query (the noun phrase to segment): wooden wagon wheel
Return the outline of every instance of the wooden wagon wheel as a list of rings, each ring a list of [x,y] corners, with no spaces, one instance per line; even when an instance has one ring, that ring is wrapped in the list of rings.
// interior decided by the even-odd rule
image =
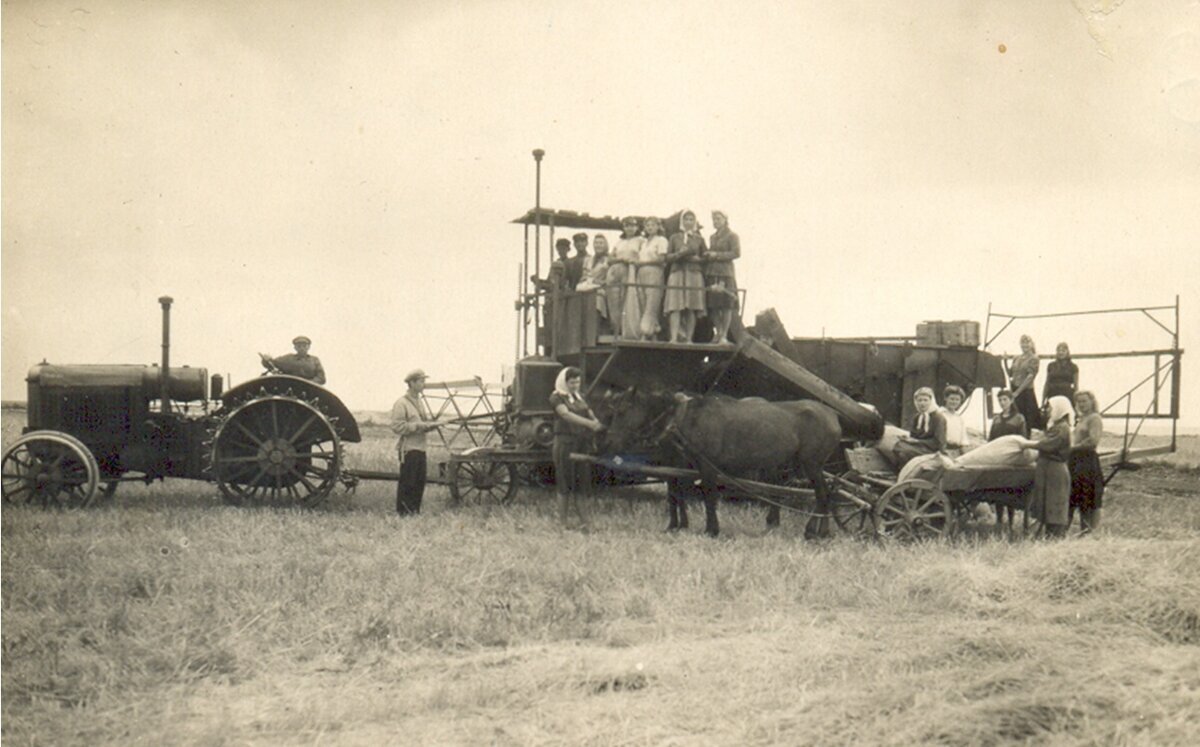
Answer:
[[[479,461],[454,461],[451,465],[449,477],[449,485],[451,496],[455,503],[481,504],[487,502],[504,505],[509,502],[515,494],[518,486],[517,469],[515,464],[495,461],[483,460]]]
[[[4,503],[39,505],[43,507],[80,508],[88,506],[94,498],[99,480],[99,468],[90,450],[79,440],[65,433],[53,431],[33,431],[21,437],[5,452],[2,461],[2,492]]]
[[[858,538],[873,538],[877,533],[875,522],[875,516],[871,501],[872,495],[863,491],[852,494],[844,488],[835,488],[831,490],[831,511],[836,524],[842,532]],[[854,501],[854,496],[860,499]]]
[[[946,537],[953,533],[955,526],[952,506],[947,496],[936,486],[924,480],[906,480],[896,484],[886,490],[876,504],[874,512],[875,525],[881,536],[908,541],[918,541]]]
[[[252,399],[238,407],[222,420],[214,436],[211,455],[213,476],[227,501],[235,505],[250,504],[315,506],[326,498],[337,484],[339,474],[340,440],[330,420],[315,405],[294,397],[268,395]]]

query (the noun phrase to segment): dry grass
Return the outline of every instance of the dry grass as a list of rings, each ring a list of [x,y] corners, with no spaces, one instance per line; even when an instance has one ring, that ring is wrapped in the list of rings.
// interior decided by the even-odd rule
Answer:
[[[451,509],[443,487],[429,489],[426,514],[411,520],[393,516],[391,484],[369,484],[315,512],[223,508],[210,485],[182,482],[122,488],[112,505],[82,512],[51,513],[5,507],[3,514],[3,738],[13,744],[479,744],[916,744],[1194,744],[1200,735],[1200,489],[1183,473],[1150,467],[1112,482],[1103,536],[1057,543],[1008,543],[972,535],[960,542],[908,547],[851,542],[804,543],[800,519],[788,516],[781,531],[762,537],[759,508],[723,505],[723,539],[663,535],[663,507],[654,489],[628,490],[598,500],[594,534],[562,533],[554,523],[548,494],[528,490],[508,509]],[[390,443],[373,433],[350,458],[366,469],[390,457]]]

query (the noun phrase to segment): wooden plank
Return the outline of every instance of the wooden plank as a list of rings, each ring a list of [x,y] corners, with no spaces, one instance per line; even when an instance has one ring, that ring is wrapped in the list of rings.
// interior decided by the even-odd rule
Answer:
[[[666,479],[685,479],[700,480],[699,471],[678,468],[625,462],[619,463],[612,459],[598,459],[588,454],[572,453],[568,456],[573,461],[600,465],[612,470],[628,472]],[[746,486],[763,495],[787,499],[812,497],[815,492],[811,489],[790,487],[737,478],[738,483]],[[736,489],[736,485],[726,486]]]

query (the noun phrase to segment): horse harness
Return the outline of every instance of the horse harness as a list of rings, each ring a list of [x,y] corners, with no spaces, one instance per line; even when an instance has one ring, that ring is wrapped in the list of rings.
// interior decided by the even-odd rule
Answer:
[[[833,514],[806,510],[794,507],[760,495],[753,487],[741,479],[728,474],[716,465],[684,435],[680,428],[689,400],[685,400],[651,421],[651,426],[670,415],[670,420],[653,444],[658,447],[663,441],[669,441],[684,457],[698,462],[714,472],[722,481],[725,486],[731,486],[756,500],[778,508],[810,517],[829,518]]]

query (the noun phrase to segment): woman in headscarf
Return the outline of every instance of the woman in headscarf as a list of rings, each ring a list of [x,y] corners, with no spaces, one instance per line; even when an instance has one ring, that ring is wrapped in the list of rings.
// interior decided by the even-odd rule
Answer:
[[[946,423],[944,414],[937,407],[934,392],[930,387],[920,387],[914,394],[914,404],[916,409],[909,435],[901,437],[892,448],[897,468],[901,468],[909,461],[918,456],[935,453],[946,445]]]
[[[610,321],[613,327],[613,333],[623,339],[637,339],[641,313],[641,306],[636,287],[636,264],[644,240],[639,233],[639,222],[636,217],[628,216],[622,220],[622,234],[615,245],[610,262],[610,269],[607,280]]]
[[[1084,390],[1075,393],[1075,404],[1078,420],[1072,434],[1073,441],[1068,466],[1071,478],[1071,486],[1067,524],[1069,529],[1076,510],[1080,511],[1081,532],[1086,534],[1100,527],[1104,480],[1097,450],[1103,431],[1103,423],[1095,396],[1091,391]]]
[[[1042,427],[1041,415],[1033,388],[1040,364],[1032,338],[1028,335],[1021,335],[1020,342],[1022,353],[1011,361],[1009,368],[1009,376],[1016,409],[1022,414],[1029,428],[1034,429]]]
[[[708,289],[707,304],[710,318],[714,326],[714,342],[730,342],[728,335],[734,314],[738,307],[737,287],[733,261],[740,258],[740,240],[738,235],[729,228],[727,215],[723,210],[713,210],[712,217],[715,231],[710,238],[708,250],[705,256],[705,282]]]
[[[657,217],[651,216],[644,219],[643,225],[646,236],[640,250],[636,265],[639,301],[641,306],[641,317],[638,330],[638,340],[654,340],[660,331],[660,321],[664,291],[664,279],[668,240],[662,234],[662,223]]]
[[[1078,386],[1079,370],[1076,364],[1071,360],[1069,345],[1065,342],[1060,342],[1056,348],[1056,358],[1048,364],[1043,392],[1043,402],[1054,396],[1062,396],[1072,401]]]
[[[556,491],[559,501],[560,521],[565,528],[571,528],[570,516],[573,512],[579,519],[579,528],[587,529],[590,523],[585,511],[579,500],[579,493],[589,493],[591,485],[591,466],[578,464],[570,459],[571,451],[582,451],[588,444],[590,435],[602,430],[603,426],[598,420],[580,392],[582,387],[582,372],[576,367],[564,367],[556,379],[554,392],[549,397],[550,404],[555,413],[554,434],[552,453],[555,470]]]
[[[1025,439],[1021,442],[1023,447],[1036,449],[1038,453],[1033,490],[1028,500],[1027,509],[1029,516],[1042,522],[1048,537],[1061,537],[1065,535],[1068,523],[1068,508],[1071,480],[1067,465],[1071,447],[1071,436],[1073,421],[1073,406],[1065,397],[1057,396],[1051,398],[1046,405],[1047,412],[1045,432],[1040,439]]]
[[[670,342],[693,342],[697,317],[705,315],[705,288],[702,263],[706,248],[694,211],[685,210],[680,213],[680,230],[670,237],[666,260],[670,263],[664,303],[669,320]]]

